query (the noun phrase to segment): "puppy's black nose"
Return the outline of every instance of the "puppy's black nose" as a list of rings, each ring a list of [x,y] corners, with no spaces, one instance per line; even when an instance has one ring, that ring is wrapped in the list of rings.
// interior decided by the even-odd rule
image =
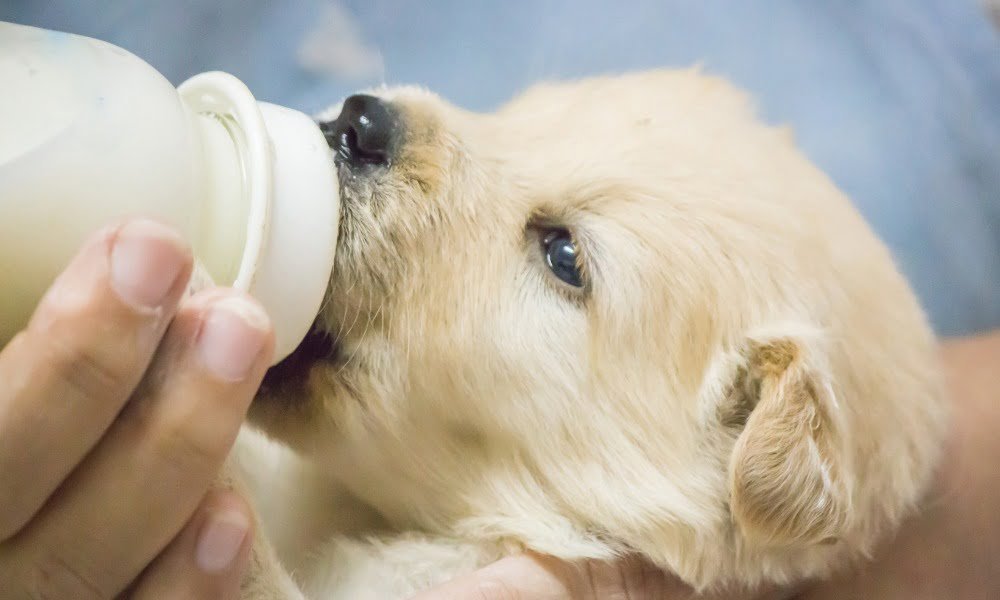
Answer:
[[[341,113],[335,120],[320,123],[320,127],[324,134],[330,147],[336,152],[334,161],[346,163],[351,166],[374,165],[390,165],[399,144],[400,130],[398,114],[388,102],[370,95],[352,95],[344,101]]]

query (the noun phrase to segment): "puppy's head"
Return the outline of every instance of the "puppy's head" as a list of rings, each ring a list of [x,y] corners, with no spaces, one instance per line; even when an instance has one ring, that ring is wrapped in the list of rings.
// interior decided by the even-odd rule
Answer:
[[[929,336],[919,308],[882,247],[832,185],[793,149],[786,133],[757,125],[742,96],[718,80],[687,71],[650,73],[537,87],[492,115],[468,114],[419,89],[401,88],[350,97],[323,120],[340,179],[342,211],[335,271],[313,337],[270,374],[251,412],[258,425],[323,460],[359,494],[398,522],[472,537],[510,540],[567,558],[638,551],[700,586],[735,577],[748,582],[821,573],[835,556],[866,550],[883,524],[892,525],[925,485],[941,430]]]

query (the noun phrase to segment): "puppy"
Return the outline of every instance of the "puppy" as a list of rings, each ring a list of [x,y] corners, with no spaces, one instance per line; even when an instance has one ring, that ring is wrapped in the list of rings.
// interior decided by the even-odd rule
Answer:
[[[731,585],[781,584],[824,575],[865,554],[911,510],[929,484],[947,423],[932,334],[917,302],[887,252],[841,192],[795,148],[787,132],[758,124],[745,97],[723,81],[689,70],[652,72],[537,86],[491,115],[465,112],[418,88],[396,88],[350,97],[323,121],[340,179],[342,207],[335,271],[314,332],[295,354],[271,372],[251,410],[252,422],[281,446],[248,431],[235,460],[255,495],[269,546],[258,549],[246,597],[399,598],[509,553],[527,549],[566,559],[605,559],[636,552],[701,590]]]

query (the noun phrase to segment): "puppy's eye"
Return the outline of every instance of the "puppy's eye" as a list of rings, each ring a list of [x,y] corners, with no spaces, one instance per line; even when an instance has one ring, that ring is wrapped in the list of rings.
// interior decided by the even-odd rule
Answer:
[[[554,229],[544,233],[541,239],[541,244],[546,263],[552,272],[561,280],[574,287],[582,287],[583,283],[579,267],[579,260],[577,247],[569,231],[562,229]]]

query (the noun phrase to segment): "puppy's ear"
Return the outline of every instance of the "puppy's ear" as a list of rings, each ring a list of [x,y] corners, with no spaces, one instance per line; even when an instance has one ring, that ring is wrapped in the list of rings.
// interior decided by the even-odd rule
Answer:
[[[845,455],[839,417],[827,376],[809,355],[806,343],[790,338],[773,338],[749,342],[743,374],[746,380],[738,393],[750,396],[739,399],[743,411],[750,411],[730,458],[729,469],[730,505],[733,519],[745,537],[754,542],[769,545],[793,545],[831,542],[841,536],[850,513],[850,492],[845,471],[850,468]]]

